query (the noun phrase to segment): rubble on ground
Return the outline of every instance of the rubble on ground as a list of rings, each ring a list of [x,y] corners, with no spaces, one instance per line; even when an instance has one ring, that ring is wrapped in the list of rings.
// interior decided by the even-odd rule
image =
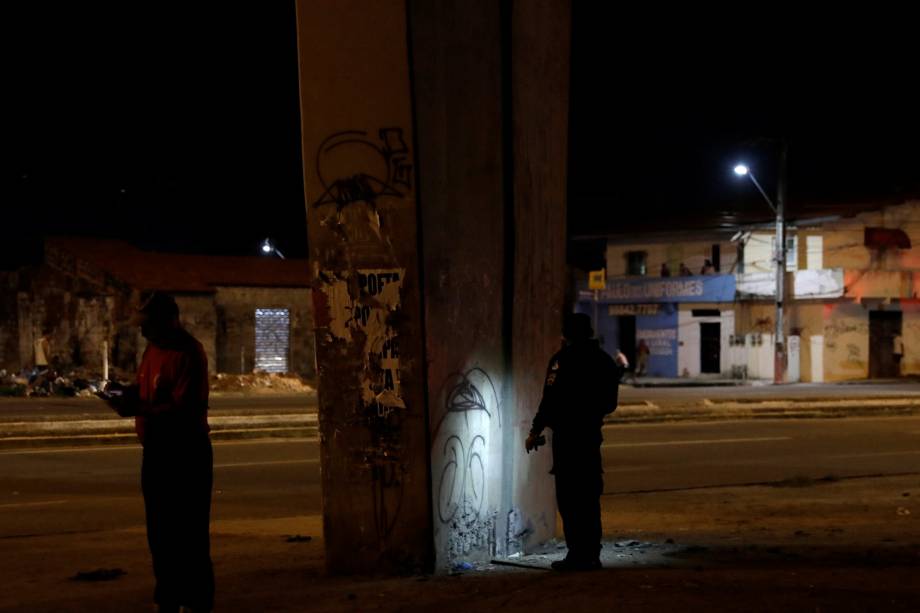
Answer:
[[[262,371],[258,371],[253,373],[240,375],[234,374],[219,373],[210,377],[210,390],[214,392],[276,393],[307,393],[315,391],[315,387],[298,375],[287,373],[270,373]]]
[[[5,370],[0,370],[0,396],[33,397],[91,397],[103,388],[105,382],[100,373],[84,368],[69,369],[64,371],[58,371],[52,368],[42,369],[24,369],[18,373],[9,373]],[[126,383],[130,381],[129,374],[114,368],[110,373],[111,380]]]
[[[11,373],[0,369],[0,396],[31,397],[67,397],[90,398],[103,389],[105,382],[101,373],[84,368],[79,368],[60,372],[50,369],[26,369],[18,373]],[[315,387],[296,374],[257,372],[239,375],[222,373],[210,376],[210,390],[217,393],[232,392],[261,394],[280,393],[310,393],[315,391]],[[125,384],[133,382],[132,374],[114,368],[110,373],[110,380]]]

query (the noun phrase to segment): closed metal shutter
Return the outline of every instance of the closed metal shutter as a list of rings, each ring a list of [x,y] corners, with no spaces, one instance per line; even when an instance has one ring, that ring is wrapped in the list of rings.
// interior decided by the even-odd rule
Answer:
[[[255,325],[255,369],[275,373],[281,373],[288,372],[288,364],[290,329],[289,309],[256,309]]]

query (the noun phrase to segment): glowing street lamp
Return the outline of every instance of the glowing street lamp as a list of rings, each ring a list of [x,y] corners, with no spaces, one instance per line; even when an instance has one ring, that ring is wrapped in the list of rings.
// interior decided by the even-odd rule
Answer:
[[[786,256],[784,216],[786,157],[786,147],[784,142],[781,150],[780,171],[777,193],[777,204],[775,205],[760,185],[750,168],[744,164],[737,164],[734,168],[735,174],[739,176],[747,176],[755,186],[776,215],[775,259],[776,267],[776,296],[774,374],[774,383],[783,383],[785,379],[786,351],[785,346],[783,312],[784,288],[784,277],[786,265]]]
[[[269,255],[274,252],[280,259],[285,259],[285,258],[279,249],[271,242],[269,238],[265,238],[261,245],[261,250],[265,255]]]

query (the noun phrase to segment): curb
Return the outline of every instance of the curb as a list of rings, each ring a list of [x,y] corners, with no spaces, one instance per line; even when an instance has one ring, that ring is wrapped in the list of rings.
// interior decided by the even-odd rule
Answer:
[[[103,418],[99,419],[76,419],[56,421],[33,421],[0,423],[0,449],[121,444],[137,443],[137,439],[133,422],[122,418]],[[291,415],[231,416],[223,415],[210,418],[211,440],[227,440],[257,438],[307,438],[318,437],[318,414]]]
[[[783,399],[702,400],[692,405],[660,406],[652,402],[622,404],[603,420],[605,425],[642,424],[669,422],[748,420],[761,419],[836,419],[850,417],[894,417],[920,414],[920,397],[906,398],[902,396],[889,398],[842,399]],[[117,417],[53,416],[46,419],[0,422],[0,450],[23,448],[126,444],[137,442],[132,420]],[[318,413],[283,411],[271,414],[236,414],[232,409],[209,418],[212,440],[225,440],[267,438],[315,438],[319,436]]]

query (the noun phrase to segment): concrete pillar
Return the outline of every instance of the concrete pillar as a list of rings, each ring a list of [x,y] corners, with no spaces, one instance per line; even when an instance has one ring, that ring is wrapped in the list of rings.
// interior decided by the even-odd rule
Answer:
[[[549,357],[560,348],[564,298],[566,291],[566,218],[568,143],[569,68],[571,25],[571,5],[565,0],[531,0],[524,2],[514,2],[511,22],[514,218],[514,285],[512,339],[512,371],[515,420],[512,440],[514,457],[524,460],[523,441],[539,402]],[[548,450],[515,464],[513,474],[513,508],[520,510],[519,525],[511,527],[512,532],[523,535],[522,546],[542,542],[553,536],[555,521],[555,487],[547,473],[551,464]]]
[[[418,249],[415,168],[405,7],[403,0],[340,0],[328,2],[301,1],[297,5],[301,95],[301,114],[310,257],[314,280],[313,297],[318,366],[324,531],[327,567],[332,572],[407,572],[432,568],[430,473]]]
[[[556,525],[549,450],[526,456],[522,443],[538,403],[547,359],[558,347],[565,280],[565,179],[568,113],[569,6],[564,0],[517,3],[470,0],[316,3],[303,0],[298,4],[304,155],[318,363],[327,562],[331,571],[431,568],[445,569],[457,562],[513,553],[551,538]]]
[[[419,188],[424,249],[426,336],[431,424],[432,503],[436,565],[441,571],[459,561],[483,560],[505,551],[510,475],[505,466],[504,434],[510,431],[512,410],[505,397],[510,392],[506,346],[510,279],[507,274],[506,178],[503,86],[503,27],[499,3],[490,0],[409,2],[419,163]]]

